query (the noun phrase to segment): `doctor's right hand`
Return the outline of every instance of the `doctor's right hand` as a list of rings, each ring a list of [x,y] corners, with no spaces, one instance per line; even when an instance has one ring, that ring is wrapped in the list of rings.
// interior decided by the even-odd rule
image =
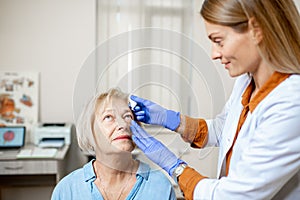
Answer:
[[[180,114],[179,112],[175,112],[171,110],[168,110],[155,103],[148,100],[137,97],[138,96],[131,95],[129,98],[138,104],[132,108],[137,120],[148,124],[156,125],[160,125],[173,131],[180,125]]]

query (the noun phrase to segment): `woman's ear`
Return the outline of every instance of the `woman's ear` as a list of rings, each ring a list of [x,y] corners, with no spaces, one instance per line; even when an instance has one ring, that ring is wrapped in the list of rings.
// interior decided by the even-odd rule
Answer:
[[[259,24],[256,20],[255,18],[250,18],[248,22],[248,26],[250,31],[251,36],[253,39],[255,43],[255,44],[259,44],[262,41],[263,37],[263,33],[261,28]]]

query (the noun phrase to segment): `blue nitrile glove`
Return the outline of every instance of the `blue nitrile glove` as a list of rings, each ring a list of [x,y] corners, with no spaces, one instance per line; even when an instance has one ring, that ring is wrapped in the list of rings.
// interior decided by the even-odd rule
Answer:
[[[137,105],[133,108],[132,109],[135,115],[137,120],[148,124],[159,125],[161,125],[173,131],[179,126],[180,122],[180,114],[179,112],[175,112],[171,110],[168,110],[164,108],[159,105],[152,102],[148,100],[137,97],[138,96],[131,95],[130,97],[133,101],[137,103]]]
[[[158,165],[163,169],[171,176],[176,168],[180,164],[185,162],[180,159],[163,144],[150,135],[143,129],[133,120],[132,120],[130,128],[133,134],[132,136],[133,140],[136,144],[144,153],[148,158]]]

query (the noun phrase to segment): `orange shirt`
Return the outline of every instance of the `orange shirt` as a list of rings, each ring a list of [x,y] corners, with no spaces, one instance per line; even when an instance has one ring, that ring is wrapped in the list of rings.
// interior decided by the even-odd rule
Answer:
[[[251,100],[251,94],[255,88],[254,81],[251,82],[246,89],[242,97],[242,101],[241,102],[244,108],[243,109],[240,116],[234,140],[232,145],[226,155],[226,175],[228,175],[230,165],[230,161],[233,147],[238,136],[238,134],[246,118],[249,111],[253,112],[257,105],[277,86],[290,75],[277,72],[274,72],[267,82],[265,83],[255,96]],[[186,116],[186,127],[182,137],[187,141],[192,142],[190,146],[200,148],[204,147],[207,141],[208,135],[208,128],[205,120],[201,119],[193,119]],[[193,195],[194,189],[198,183],[198,182],[207,177],[203,176],[190,167],[186,167],[183,173],[179,177],[178,181],[179,185],[185,196],[186,200],[193,199]],[[197,130],[195,134],[193,130]],[[193,135],[194,139],[190,139]]]

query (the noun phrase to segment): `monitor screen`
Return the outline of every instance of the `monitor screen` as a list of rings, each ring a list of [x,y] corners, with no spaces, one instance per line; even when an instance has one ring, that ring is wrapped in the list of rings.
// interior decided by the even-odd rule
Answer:
[[[0,148],[18,148],[24,146],[25,136],[26,128],[23,126],[17,126],[19,127],[13,126],[7,126],[5,127],[0,127]]]

